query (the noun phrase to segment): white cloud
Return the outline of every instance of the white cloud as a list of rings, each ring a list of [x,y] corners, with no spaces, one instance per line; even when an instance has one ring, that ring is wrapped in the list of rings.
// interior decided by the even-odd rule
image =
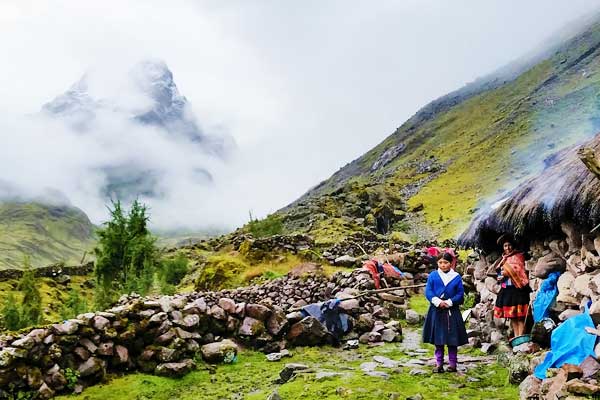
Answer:
[[[596,1],[576,0],[565,2],[527,1],[423,0],[363,2],[355,1],[227,1],[160,1],[156,0],[84,2],[72,0],[28,1],[4,0],[0,1],[0,44],[4,62],[0,64],[0,125],[2,178],[8,177],[30,191],[40,191],[42,187],[57,187],[98,222],[105,215],[104,202],[95,192],[103,176],[88,172],[99,163],[131,159],[163,167],[168,173],[169,194],[163,201],[151,203],[153,218],[159,225],[184,224],[199,226],[222,222],[232,227],[246,221],[249,209],[259,216],[282,207],[339,168],[377,144],[425,103],[489,72],[532,49],[562,25],[596,7]],[[37,112],[42,104],[68,89],[87,69],[119,70],[146,56],[166,60],[183,95],[188,98],[205,131],[232,134],[240,148],[224,165],[194,153],[191,148],[163,140],[159,132],[142,133],[120,121],[110,134],[73,138],[72,133],[57,125],[41,126],[20,120],[20,116]],[[191,185],[190,171],[198,166],[210,169],[215,178],[213,186]],[[145,157],[136,158],[142,149]],[[116,84],[109,79],[102,84]]]

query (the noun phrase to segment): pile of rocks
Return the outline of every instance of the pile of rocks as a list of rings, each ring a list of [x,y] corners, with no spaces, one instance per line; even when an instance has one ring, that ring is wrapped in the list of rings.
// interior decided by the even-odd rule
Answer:
[[[181,375],[193,368],[197,353],[208,362],[233,361],[238,347],[226,337],[269,353],[282,350],[289,345],[317,345],[338,342],[318,320],[294,309],[310,302],[325,300],[331,297],[348,298],[373,285],[369,274],[361,270],[336,274],[332,279],[315,276],[300,278],[289,276],[261,286],[218,292],[200,292],[152,298],[143,298],[137,295],[123,296],[115,307],[103,312],[87,313],[66,321],[13,336],[0,336],[0,398],[9,398],[19,392],[35,392],[39,398],[50,398],[56,393],[81,388],[101,380],[108,371],[126,371],[137,370],[171,376]],[[389,318],[401,316],[406,307],[403,289],[392,293],[348,299],[340,303],[341,310],[348,315],[352,329],[343,340],[347,341],[358,340],[363,343],[400,340],[401,334],[400,325]]]
[[[580,397],[587,398],[600,393],[600,387],[597,382],[600,378],[600,364],[595,357],[588,356],[580,365],[576,365],[565,363],[560,368],[548,370],[549,378],[541,380],[532,375],[527,376],[519,385],[521,399],[543,399],[576,398]],[[540,359],[539,357],[532,359],[531,367],[535,366]]]
[[[322,252],[324,258],[328,260],[332,265],[357,267],[369,257],[364,254],[363,249],[369,254],[377,254],[384,250],[389,255],[380,258],[384,261],[387,258],[404,271],[415,274],[425,272],[430,269],[430,265],[423,262],[423,250],[429,247],[456,248],[456,243],[453,241],[445,241],[442,243],[427,241],[411,244],[407,242],[399,242],[391,243],[389,239],[386,239],[375,236],[370,237],[358,234],[353,237],[340,242]]]
[[[266,252],[279,251],[286,251],[294,253],[306,250],[314,246],[314,240],[310,236],[302,234],[290,235],[276,235],[259,238],[255,238],[249,234],[241,234],[233,237],[231,243],[235,248],[239,250],[241,245],[247,242],[249,246],[249,251],[262,251]]]

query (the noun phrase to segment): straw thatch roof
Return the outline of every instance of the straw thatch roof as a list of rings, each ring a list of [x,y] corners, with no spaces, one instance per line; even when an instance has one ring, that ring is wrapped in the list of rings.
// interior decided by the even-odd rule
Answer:
[[[579,157],[578,150],[583,147],[592,149],[600,155],[600,133],[587,144],[567,149],[556,154],[546,169],[537,176],[525,182],[512,191],[507,197],[486,210],[482,210],[459,239],[460,244],[488,249],[496,247],[495,240],[501,233],[508,232],[525,242],[533,238],[545,238],[561,234],[561,222],[572,222],[588,231],[600,222],[600,179],[590,172]]]

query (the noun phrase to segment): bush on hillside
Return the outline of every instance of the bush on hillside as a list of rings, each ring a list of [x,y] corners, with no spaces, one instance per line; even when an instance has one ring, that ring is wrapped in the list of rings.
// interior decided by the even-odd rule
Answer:
[[[189,260],[186,256],[182,254],[178,254],[175,258],[163,260],[161,265],[160,274],[160,278],[169,284],[175,285],[179,284],[188,271]]]
[[[246,229],[256,238],[276,235],[283,233],[283,223],[280,217],[276,214],[272,214],[261,220],[252,220],[246,225]]]
[[[203,266],[195,283],[196,289],[201,291],[210,290],[218,290],[234,284],[240,280],[240,273],[248,269],[248,265],[236,258],[228,256],[224,256],[213,256],[208,259],[207,263]]]
[[[73,287],[68,293],[67,299],[62,306],[60,311],[60,315],[62,319],[66,319],[73,318],[80,314],[87,312],[88,307],[85,298],[83,298],[78,290]]]

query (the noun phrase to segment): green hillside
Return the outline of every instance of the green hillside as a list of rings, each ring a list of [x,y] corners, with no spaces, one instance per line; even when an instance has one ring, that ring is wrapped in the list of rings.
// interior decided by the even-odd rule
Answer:
[[[0,204],[0,269],[13,268],[22,268],[24,255],[29,256],[33,267],[39,267],[58,262],[80,263],[85,251],[89,251],[93,245],[94,226],[82,211],[74,207],[45,205],[38,203],[30,203],[9,202]]]
[[[478,207],[497,200],[518,183],[542,170],[549,157],[560,149],[593,136],[600,129],[600,23],[596,22],[577,35],[534,57],[508,66],[426,106],[377,146],[347,165],[292,204],[276,213],[282,218],[286,232],[308,232],[321,241],[332,241],[353,231],[372,230],[413,239],[434,235],[443,238],[455,237],[464,229]]]

